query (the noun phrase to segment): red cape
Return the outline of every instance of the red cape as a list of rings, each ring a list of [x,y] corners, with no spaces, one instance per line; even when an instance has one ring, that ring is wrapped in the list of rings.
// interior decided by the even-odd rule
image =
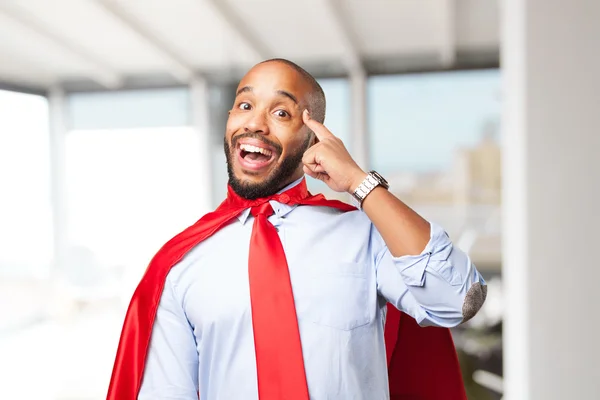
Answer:
[[[198,244],[235,219],[243,209],[252,206],[252,202],[246,202],[242,205],[232,197],[230,189],[230,195],[215,211],[208,214],[165,244],[153,258],[132,297],[124,322],[106,400],[136,400],[140,388],[154,320],[167,275],[172,267],[180,261],[184,255]],[[458,361],[450,331],[444,328],[422,328],[410,317],[389,304],[385,332],[385,336],[391,399],[434,400],[467,400]],[[304,205],[327,206],[346,211],[355,210],[350,205],[337,201],[326,200],[322,195],[309,196],[300,202]],[[306,191],[304,180],[302,184]]]

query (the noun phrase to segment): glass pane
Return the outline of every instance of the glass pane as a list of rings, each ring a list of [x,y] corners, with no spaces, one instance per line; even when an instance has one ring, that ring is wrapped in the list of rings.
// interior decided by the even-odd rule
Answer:
[[[500,116],[500,74],[498,70],[486,70],[409,75],[370,77],[368,85],[368,108],[372,166],[383,173],[390,174],[400,171],[421,173],[447,170],[451,167],[458,149],[475,146],[490,136],[493,141],[498,142],[497,127]]]
[[[119,91],[74,93],[69,96],[68,100],[71,128],[75,130],[108,129],[133,129],[158,127],[181,126],[190,125],[189,90],[185,88],[163,88],[161,89],[150,89]]]
[[[68,192],[68,235],[73,255],[80,262],[82,257],[99,268],[119,268],[136,283],[147,264],[158,248],[174,235],[200,218],[205,211],[199,208],[202,186],[198,184],[201,166],[199,158],[199,139],[194,129],[185,127],[102,131],[73,131],[67,137],[66,163]],[[88,277],[91,271],[76,267]]]
[[[482,232],[489,229],[499,231],[499,210],[501,189],[499,125],[500,115],[500,76],[498,70],[486,70],[380,77],[371,78],[369,82],[369,116],[371,155],[372,166],[386,176],[394,192],[402,199],[448,229],[467,250],[474,249],[470,234],[461,238],[467,228]],[[499,244],[485,245],[489,249],[479,255],[484,264],[499,264]],[[478,243],[484,246],[484,240]]]

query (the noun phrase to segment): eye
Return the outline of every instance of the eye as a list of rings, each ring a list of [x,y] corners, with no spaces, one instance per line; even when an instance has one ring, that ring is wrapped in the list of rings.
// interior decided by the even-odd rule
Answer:
[[[244,110],[250,110],[251,108],[250,104],[246,102],[243,102],[238,105],[238,107],[239,109]]]
[[[290,115],[287,111],[283,110],[278,110],[274,113],[279,117],[282,118],[286,118],[290,116]]]

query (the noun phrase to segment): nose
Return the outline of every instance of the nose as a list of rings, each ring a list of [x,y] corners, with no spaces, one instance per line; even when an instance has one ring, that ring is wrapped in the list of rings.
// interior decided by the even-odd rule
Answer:
[[[244,125],[244,130],[247,132],[251,132],[258,133],[266,135],[269,133],[269,129],[266,116],[264,112],[260,110],[256,110],[248,114],[248,117]]]

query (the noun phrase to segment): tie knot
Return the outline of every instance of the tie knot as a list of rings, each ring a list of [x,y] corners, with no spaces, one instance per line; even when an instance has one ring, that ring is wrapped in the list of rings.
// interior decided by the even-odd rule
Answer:
[[[265,215],[265,217],[267,217],[271,216],[274,212],[274,211],[270,203],[268,201],[264,203],[251,208],[251,213],[255,218],[259,215]]]

